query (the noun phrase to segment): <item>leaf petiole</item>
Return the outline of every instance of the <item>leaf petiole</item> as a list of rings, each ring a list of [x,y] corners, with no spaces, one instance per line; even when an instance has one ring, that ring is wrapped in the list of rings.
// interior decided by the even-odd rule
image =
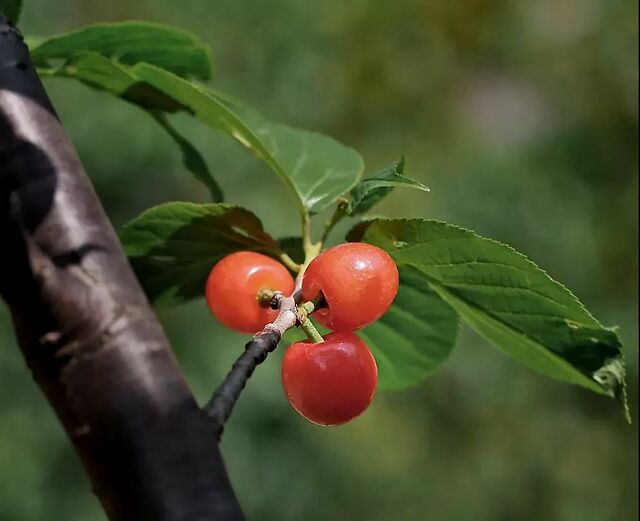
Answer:
[[[346,198],[340,199],[334,212],[332,216],[329,221],[327,221],[321,240],[321,243],[325,243],[330,233],[333,229],[347,214],[347,208],[348,202]]]
[[[303,217],[302,228],[303,251],[305,255],[305,259],[299,271],[299,278],[303,273],[311,262],[320,252],[322,248],[322,241],[314,243],[311,238],[311,221],[309,215],[305,214]]]

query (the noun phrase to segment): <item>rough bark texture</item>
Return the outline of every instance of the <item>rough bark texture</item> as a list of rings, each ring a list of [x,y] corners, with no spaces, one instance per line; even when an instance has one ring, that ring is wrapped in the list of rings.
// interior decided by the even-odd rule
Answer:
[[[198,407],[182,376],[162,330],[135,277],[76,154],[60,124],[31,63],[19,32],[0,14],[0,238],[0,293],[11,310],[17,337],[32,373],[60,418],[83,463],[105,511],[111,520],[239,520],[243,517],[227,477],[217,444],[216,427]]]

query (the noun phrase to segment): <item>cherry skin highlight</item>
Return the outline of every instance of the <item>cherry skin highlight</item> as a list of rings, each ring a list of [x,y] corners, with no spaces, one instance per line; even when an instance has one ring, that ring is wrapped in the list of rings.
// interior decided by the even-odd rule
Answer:
[[[206,282],[205,295],[207,304],[211,312],[221,323],[230,328],[243,333],[256,333],[277,317],[278,311],[261,305],[257,297],[261,290],[280,291],[287,296],[294,291],[294,280],[285,267],[277,261],[259,253],[244,251],[231,254],[225,257],[214,266]]]
[[[335,331],[351,331],[364,327],[381,317],[391,305],[398,291],[399,277],[395,262],[386,252],[375,246],[365,243],[357,242],[338,245],[323,252],[310,263],[304,275],[302,287],[303,300],[312,300],[322,293],[326,301],[327,306],[315,312],[313,316],[326,327]]]
[[[312,423],[327,426],[339,425],[348,422],[363,413],[372,401],[375,392],[378,376],[376,362],[369,349],[363,341],[350,331],[325,335],[323,343],[303,341],[292,344],[286,351],[282,365],[282,382],[285,393],[291,405],[299,414]]]

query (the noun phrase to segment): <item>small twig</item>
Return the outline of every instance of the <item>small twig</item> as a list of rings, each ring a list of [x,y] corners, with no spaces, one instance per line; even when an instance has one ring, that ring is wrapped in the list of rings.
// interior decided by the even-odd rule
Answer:
[[[307,316],[326,304],[322,295],[312,301],[300,304],[302,297],[302,280],[305,269],[321,250],[322,242],[314,243],[311,240],[310,222],[307,215],[303,221],[303,242],[305,254],[305,262],[299,266],[293,293],[287,297],[278,292],[263,293],[260,297],[262,304],[280,310],[275,320],[268,324],[245,345],[245,350],[236,361],[223,382],[203,408],[205,412],[213,422],[219,439],[222,434],[224,426],[248,380],[257,366],[267,358],[268,354],[276,349],[284,333],[289,329],[298,326],[315,342],[323,342],[322,338]]]
[[[297,288],[291,296],[285,297],[280,293],[274,294],[274,303],[279,304],[280,311],[276,319],[253,337],[245,346],[245,350],[236,361],[224,381],[203,408],[207,415],[213,420],[218,437],[222,435],[224,426],[248,380],[257,366],[267,358],[268,354],[276,349],[284,333],[293,327],[300,326],[308,335],[306,323],[310,324],[319,338],[313,340],[317,342],[324,341],[309,320],[308,315],[325,305],[325,299],[321,296],[312,301],[306,302],[298,306],[296,300],[299,296],[299,277],[297,281]]]
[[[224,381],[215,392],[212,397],[203,408],[207,415],[213,420],[219,438],[226,422],[247,381],[257,366],[264,361],[269,353],[275,350],[285,332],[299,324],[298,309],[294,295],[287,297],[277,295],[280,311],[276,319],[253,337],[245,346],[245,350],[236,361]]]
[[[265,360],[268,354],[276,348],[281,338],[275,331],[268,331],[258,335],[246,344],[244,353],[237,359],[222,385],[217,389],[212,397],[204,407],[206,414],[213,420],[218,437],[222,434],[223,428],[240,394],[256,367]]]

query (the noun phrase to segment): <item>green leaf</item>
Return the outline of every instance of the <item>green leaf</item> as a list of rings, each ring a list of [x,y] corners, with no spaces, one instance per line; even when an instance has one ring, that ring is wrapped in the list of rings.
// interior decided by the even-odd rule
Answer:
[[[412,188],[428,192],[430,189],[423,184],[404,175],[404,158],[401,158],[399,161],[385,168],[379,172],[369,177],[362,180],[351,190],[350,197],[346,210],[348,215],[352,216],[366,212],[391,192],[394,188],[399,187]]]
[[[410,269],[400,268],[400,284],[398,294],[392,306],[383,317],[358,333],[372,350],[377,362],[379,373],[379,388],[384,389],[402,389],[419,383],[436,370],[445,362],[456,343],[459,327],[457,313],[432,290],[428,283]]]
[[[196,148],[173,127],[162,114],[157,112],[152,114],[157,122],[163,127],[178,146],[182,153],[184,166],[189,171],[209,189],[212,201],[218,203],[223,201],[223,194],[219,185],[211,174],[205,160]]]
[[[457,312],[464,321],[498,348],[519,362],[551,378],[580,385],[598,393],[617,396],[623,401],[624,373],[620,341],[614,331],[603,327],[565,287],[552,279],[532,262],[506,245],[481,237],[470,231],[440,222],[417,219],[377,219],[359,225],[349,234],[348,239],[369,242],[389,252],[400,267],[410,269]]]
[[[209,170],[204,159],[191,143],[174,129],[164,116],[162,112],[174,112],[185,108],[168,96],[136,77],[130,68],[94,52],[86,52],[78,54],[61,68],[55,69],[40,69],[41,74],[51,75],[74,78],[94,88],[106,91],[138,106],[148,111],[151,115],[170,135],[181,151],[185,168],[207,187],[211,195],[212,201],[220,203],[223,199],[223,195],[219,185]]]
[[[104,91],[122,98],[144,109],[157,111],[174,112],[185,108],[170,97],[136,77],[131,68],[94,52],[83,52],[77,54],[62,66],[55,68],[39,68],[40,74],[44,76],[59,76],[78,80],[93,88]]]
[[[251,250],[278,258],[281,252],[276,241],[264,231],[260,220],[252,213],[240,207],[224,204],[198,204],[183,202],[171,202],[151,208],[123,227],[120,238],[132,265],[149,299],[154,303],[177,304],[203,295],[206,279],[213,266],[223,257],[233,252]]]
[[[33,62],[39,67],[53,67],[53,60],[73,61],[79,53],[93,52],[126,65],[131,65],[142,62],[151,64],[184,77],[194,77],[205,80],[211,76],[211,64],[209,47],[200,39],[191,33],[168,26],[147,22],[127,21],[115,23],[104,23],[92,25],[46,39],[33,42],[30,49]]]
[[[297,196],[300,208],[304,212],[318,212],[327,207],[357,182],[364,168],[363,160],[356,151],[341,144],[329,137],[311,132],[268,122],[253,110],[226,96],[198,84],[184,80],[164,70],[145,64],[140,64],[132,69],[136,76],[182,105],[203,122],[226,133],[267,163],[280,178]]]
[[[0,0],[0,13],[3,13],[14,25],[17,23],[22,7],[22,0]]]
[[[267,122],[260,114],[230,97],[214,91],[202,85],[185,79],[152,64],[142,63],[129,67],[96,52],[77,52],[59,67],[40,65],[40,74],[75,78],[95,88],[105,90],[146,109],[173,112],[179,110],[187,111],[205,123],[226,133],[263,160],[296,195],[301,213],[316,213],[327,207],[356,184],[364,169],[363,159],[356,151],[324,135]],[[46,42],[35,47],[43,52]]]

